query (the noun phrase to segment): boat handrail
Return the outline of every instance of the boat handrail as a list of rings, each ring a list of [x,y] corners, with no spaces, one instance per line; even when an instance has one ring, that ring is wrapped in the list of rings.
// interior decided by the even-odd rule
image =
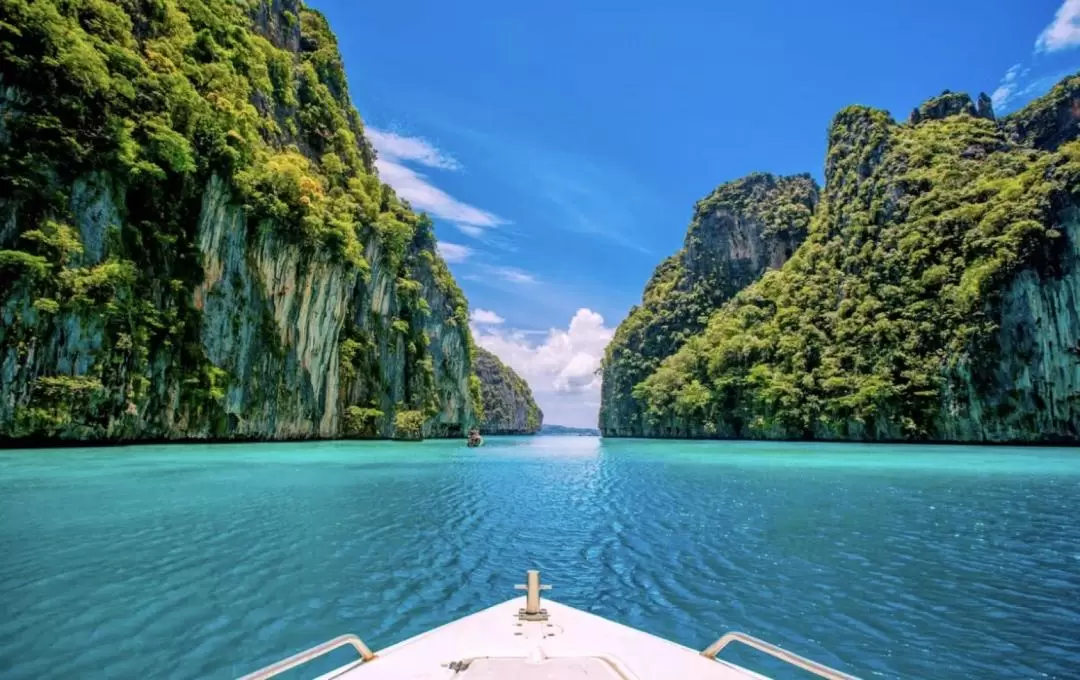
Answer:
[[[823,678],[830,680],[860,680],[855,677],[819,663],[747,634],[739,632],[728,632],[700,653],[704,656],[715,660],[718,654],[731,642],[739,642]]]
[[[357,650],[361,657],[362,662],[369,662],[377,657],[358,636],[351,634],[345,634],[337,637],[275,663],[248,675],[243,676],[240,680],[265,680],[276,676],[341,647],[351,645]]]

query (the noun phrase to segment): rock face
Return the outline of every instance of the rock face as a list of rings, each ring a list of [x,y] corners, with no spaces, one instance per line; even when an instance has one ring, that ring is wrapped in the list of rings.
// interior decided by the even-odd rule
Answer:
[[[474,367],[481,386],[483,413],[480,428],[482,434],[508,435],[519,434],[535,434],[543,425],[543,414],[535,402],[528,384],[509,367],[502,363],[496,356],[480,347],[475,347]]]
[[[0,29],[0,48],[20,59],[0,62],[0,183],[9,188],[0,197],[0,435],[7,439],[268,439],[460,435],[475,424],[480,391],[471,367],[466,301],[437,253],[429,219],[412,212],[374,173],[374,155],[349,97],[336,42],[323,17],[294,0],[199,0],[142,5],[104,0],[93,3],[12,0]]]
[[[947,93],[920,106],[907,124],[899,124],[883,111],[854,106],[839,113],[830,128],[825,186],[803,243],[781,268],[769,271],[709,313],[708,322],[654,368],[655,355],[640,351],[621,357],[628,344],[612,345],[604,369],[605,391],[601,425],[606,435],[977,442],[1080,442],[1080,225],[1080,78],[1072,77],[1023,110],[996,122],[985,97],[976,105],[965,95]],[[611,399],[626,393],[620,365],[642,366],[648,373],[631,387],[642,425]],[[655,276],[645,300],[659,292]],[[635,324],[637,311],[622,325]],[[618,390],[608,390],[609,374]]]
[[[923,121],[934,119],[940,120],[954,115],[963,114],[994,120],[995,116],[992,107],[992,101],[988,95],[981,93],[977,104],[972,101],[969,95],[962,93],[954,93],[946,90],[942,94],[927,101],[914,110],[909,119],[910,124],[917,124]]]
[[[634,309],[618,329],[605,354],[600,427],[605,436],[652,436],[653,430],[631,390],[654,371],[663,359],[672,354],[688,339],[702,330],[711,312],[768,270],[781,267],[806,237],[806,231],[818,200],[818,186],[808,175],[777,177],[766,174],[756,174],[720,186],[697,204],[682,250],[662,262],[647,285],[642,304]]]
[[[1080,136],[1080,75],[1075,75],[1058,84],[1046,95],[1023,109],[1009,116],[1003,121],[1007,134],[1013,142],[1040,149],[1053,151],[1058,149],[1061,145]]]

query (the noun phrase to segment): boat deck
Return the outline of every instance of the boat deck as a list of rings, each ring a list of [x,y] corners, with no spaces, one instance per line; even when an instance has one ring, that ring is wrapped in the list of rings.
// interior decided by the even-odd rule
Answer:
[[[548,618],[544,621],[519,621],[519,613],[526,605],[526,597],[514,599],[465,617],[382,650],[374,660],[327,674],[320,679],[363,680],[564,680],[583,678],[594,680],[760,680],[763,676],[722,661],[706,658],[697,651],[643,632],[549,600],[543,603]]]
[[[408,639],[374,654],[357,635],[343,635],[245,676],[242,680],[269,680],[342,646],[351,645],[359,652],[362,659],[320,676],[317,680],[571,680],[584,678],[597,680],[763,680],[764,676],[716,658],[729,643],[740,642],[826,680],[858,680],[852,676],[740,632],[728,632],[701,652],[547,599],[542,607],[539,592],[551,587],[540,584],[539,570],[529,570],[526,575],[526,597],[513,599]]]

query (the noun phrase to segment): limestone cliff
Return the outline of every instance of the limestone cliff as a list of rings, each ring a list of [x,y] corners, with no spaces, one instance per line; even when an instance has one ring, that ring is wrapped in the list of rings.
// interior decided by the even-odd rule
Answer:
[[[255,439],[459,435],[474,424],[479,394],[471,368],[466,301],[435,249],[430,220],[415,213],[376,177],[373,151],[349,96],[335,39],[322,16],[294,0],[163,0],[148,5],[110,0],[0,0],[0,186],[0,426],[2,438],[106,440],[232,438]]]
[[[634,386],[653,372],[664,358],[674,353],[688,339],[702,330],[711,312],[768,270],[782,266],[806,236],[806,230],[818,199],[818,187],[808,175],[781,177],[758,173],[720,186],[697,204],[682,250],[662,262],[645,288],[642,305],[632,309],[605,352],[600,427],[605,436],[650,436],[652,429],[632,391]]]
[[[1078,175],[1065,174],[1063,165],[1076,162],[1080,153],[1075,143],[1052,162],[1050,180],[1059,180],[1051,211],[1055,234],[1048,250],[1029,259],[1030,266],[1019,270],[1004,288],[995,311],[995,328],[985,351],[971,353],[947,368],[937,427],[942,439],[966,441],[1080,441],[1080,219]],[[1080,76],[1073,76],[1056,85],[1049,93],[1002,120],[1004,132],[1013,142],[1042,151],[1055,151],[1080,137]]]
[[[644,425],[635,430],[631,419],[606,424],[605,434],[643,433],[651,436],[991,442],[1079,442],[1080,438],[1080,151],[1080,78],[1072,77],[1026,108],[998,122],[983,95],[975,105],[967,96],[947,92],[918,107],[907,123],[898,124],[885,112],[854,106],[839,113],[830,127],[825,186],[804,242],[781,268],[769,272],[712,311],[706,325],[632,387],[632,395],[642,406]]]
[[[543,414],[535,402],[528,384],[493,354],[477,346],[475,350],[474,367],[481,384],[483,411],[480,428],[482,434],[535,434],[543,424]]]

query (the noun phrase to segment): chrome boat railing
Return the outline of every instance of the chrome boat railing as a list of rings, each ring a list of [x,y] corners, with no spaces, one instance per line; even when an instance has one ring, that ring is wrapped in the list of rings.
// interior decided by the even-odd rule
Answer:
[[[860,680],[853,676],[814,661],[752,636],[739,632],[728,632],[700,653],[713,661],[731,642],[738,642],[827,680]],[[359,652],[361,660],[333,670],[334,676],[360,664],[369,662],[378,658],[357,635],[347,634],[335,638],[245,676],[239,680],[267,680],[344,646],[351,645]],[[519,619],[529,621],[547,621],[547,613],[540,605],[540,592],[551,587],[546,585],[541,585],[539,572],[531,569],[527,574],[527,584],[515,587],[526,590],[526,607],[519,612]]]
[[[353,646],[361,656],[361,662],[369,662],[377,657],[357,635],[347,634],[335,638],[273,664],[241,678],[240,680],[266,680],[311,661],[336,649],[349,645]]]
[[[820,677],[830,680],[860,680],[855,677],[819,663],[752,636],[739,632],[728,632],[700,653],[704,656],[715,660],[718,654],[729,644],[733,642],[738,642],[753,648]]]

